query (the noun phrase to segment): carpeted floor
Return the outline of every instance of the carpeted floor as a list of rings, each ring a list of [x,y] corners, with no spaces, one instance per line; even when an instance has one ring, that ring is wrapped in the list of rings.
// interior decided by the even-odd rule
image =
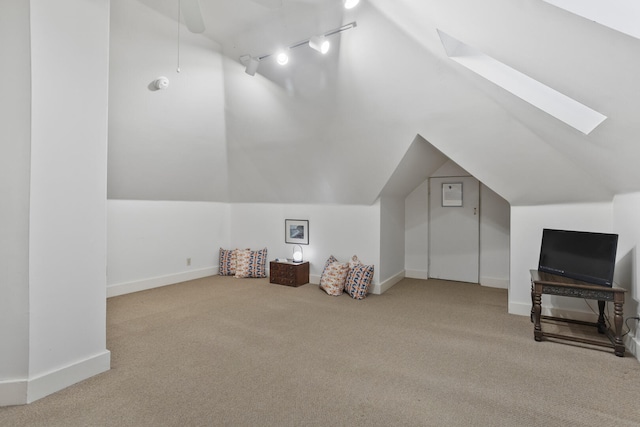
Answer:
[[[507,291],[463,283],[405,279],[384,294],[357,301],[346,296],[330,297],[311,284],[296,288],[269,284],[267,279],[236,279],[217,276],[108,299],[108,348],[112,353],[112,370],[28,405],[0,409],[0,425],[5,426],[611,426],[640,426],[640,363],[632,356],[617,358],[607,349],[593,349],[552,342],[535,343],[530,318],[506,314]]]

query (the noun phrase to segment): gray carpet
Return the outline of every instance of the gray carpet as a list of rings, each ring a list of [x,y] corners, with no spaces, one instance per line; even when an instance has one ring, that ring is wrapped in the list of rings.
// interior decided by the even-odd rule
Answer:
[[[296,288],[269,284],[267,279],[236,279],[217,276],[108,299],[108,347],[112,353],[112,367],[110,371],[28,405],[0,409],[0,426],[593,426],[636,426],[640,424],[640,363],[632,356],[617,358],[609,351],[553,342],[535,343],[529,318],[507,314],[507,291],[445,281],[403,280],[383,295],[372,295],[362,301],[328,296],[311,284]]]

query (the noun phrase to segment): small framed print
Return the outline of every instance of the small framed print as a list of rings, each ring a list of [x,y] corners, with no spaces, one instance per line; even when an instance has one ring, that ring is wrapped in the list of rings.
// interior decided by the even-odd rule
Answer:
[[[285,243],[308,245],[309,243],[309,220],[285,219]]]
[[[463,186],[461,182],[455,183],[442,183],[442,207],[459,207],[463,206]]]

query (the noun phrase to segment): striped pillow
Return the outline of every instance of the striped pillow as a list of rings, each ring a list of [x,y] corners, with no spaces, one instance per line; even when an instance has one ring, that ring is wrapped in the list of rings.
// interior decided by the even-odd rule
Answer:
[[[363,265],[363,263],[358,259],[357,255],[353,255],[351,259],[349,261],[349,268],[350,270],[359,265]],[[346,291],[349,295],[350,293],[349,289],[347,286],[352,282],[347,281],[345,284],[345,293]]]
[[[248,249],[242,250],[236,250],[237,254],[237,261],[235,277],[238,278],[262,278],[267,277],[266,272],[266,268],[267,248],[256,251],[253,251]]]
[[[229,250],[220,248],[219,255],[219,275],[224,276],[231,276],[236,274],[236,267],[237,257],[236,250]]]
[[[365,298],[369,290],[374,274],[374,265],[369,265],[359,264],[361,265],[356,265],[350,269],[346,281],[345,290],[353,299],[361,300]]]

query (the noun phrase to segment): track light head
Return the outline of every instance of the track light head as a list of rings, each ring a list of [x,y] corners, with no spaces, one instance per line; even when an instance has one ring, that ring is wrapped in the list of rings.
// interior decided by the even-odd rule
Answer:
[[[257,71],[260,62],[260,58],[249,55],[242,55],[240,59],[241,64],[245,66],[245,73],[253,77]]]
[[[313,36],[309,41],[309,46],[315,50],[323,54],[325,54],[329,51],[330,47],[330,42],[323,36]]]
[[[257,58],[251,57],[248,62],[246,66],[245,72],[249,75],[254,76],[259,66],[259,59]]]
[[[344,0],[344,7],[347,9],[351,9],[355,7],[359,2],[359,0]]]

